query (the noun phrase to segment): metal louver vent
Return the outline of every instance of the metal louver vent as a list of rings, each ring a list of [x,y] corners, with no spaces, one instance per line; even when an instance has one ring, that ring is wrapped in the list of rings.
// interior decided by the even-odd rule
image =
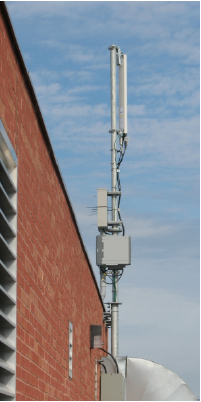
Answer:
[[[17,159],[12,146],[3,126],[0,120],[0,400],[15,400],[16,390],[16,288],[17,266]]]

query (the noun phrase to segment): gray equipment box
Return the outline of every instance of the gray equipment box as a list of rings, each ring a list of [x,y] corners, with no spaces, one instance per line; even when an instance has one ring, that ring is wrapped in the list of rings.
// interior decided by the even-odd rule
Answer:
[[[122,374],[102,374],[101,377],[101,401],[124,401],[125,399],[125,379]]]
[[[105,265],[112,269],[117,269],[131,264],[131,236],[116,236],[98,235],[96,238],[96,265],[101,266]]]

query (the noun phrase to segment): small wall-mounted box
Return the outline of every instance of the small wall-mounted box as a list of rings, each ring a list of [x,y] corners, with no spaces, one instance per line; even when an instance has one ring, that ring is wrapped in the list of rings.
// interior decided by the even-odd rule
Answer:
[[[92,349],[97,348],[101,348],[102,346],[102,326],[98,325],[91,325],[90,328],[90,348]]]
[[[98,235],[96,238],[96,265],[101,266],[105,265],[112,269],[117,269],[131,264],[131,236],[110,236]]]
[[[105,188],[101,188],[103,189],[97,189],[97,206],[98,212],[97,214],[98,218],[98,222],[97,223],[99,228],[106,228],[107,226],[107,189]]]
[[[123,375],[119,373],[109,373],[107,374],[102,374],[101,377],[101,401],[124,401],[125,399],[125,379]]]

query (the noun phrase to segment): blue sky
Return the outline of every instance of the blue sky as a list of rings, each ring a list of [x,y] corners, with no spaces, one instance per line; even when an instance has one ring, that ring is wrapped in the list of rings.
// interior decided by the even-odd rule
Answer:
[[[95,261],[95,238],[97,234],[96,216],[89,216],[88,206],[96,206],[96,188],[110,188],[110,62],[110,52],[106,49],[112,44],[118,45],[128,58],[128,125],[129,145],[121,169],[122,200],[121,211],[127,234],[132,236],[132,265],[126,269],[119,285],[120,292],[119,299],[123,304],[120,308],[120,355],[149,359],[164,365],[176,373],[188,384],[195,394],[199,396],[199,178],[199,129],[200,95],[199,91],[200,33],[200,6],[199,2],[44,2],[6,2],[18,41],[38,99],[48,132],[57,158],[98,283],[99,276]],[[111,289],[107,287],[106,301],[111,301]]]

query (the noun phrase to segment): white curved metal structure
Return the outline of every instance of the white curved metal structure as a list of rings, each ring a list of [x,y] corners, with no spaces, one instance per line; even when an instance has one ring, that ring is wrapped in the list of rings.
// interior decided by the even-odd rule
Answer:
[[[190,389],[178,375],[161,365],[144,359],[136,358],[127,358],[127,368],[126,391],[126,400],[129,401],[197,401],[196,397]]]

